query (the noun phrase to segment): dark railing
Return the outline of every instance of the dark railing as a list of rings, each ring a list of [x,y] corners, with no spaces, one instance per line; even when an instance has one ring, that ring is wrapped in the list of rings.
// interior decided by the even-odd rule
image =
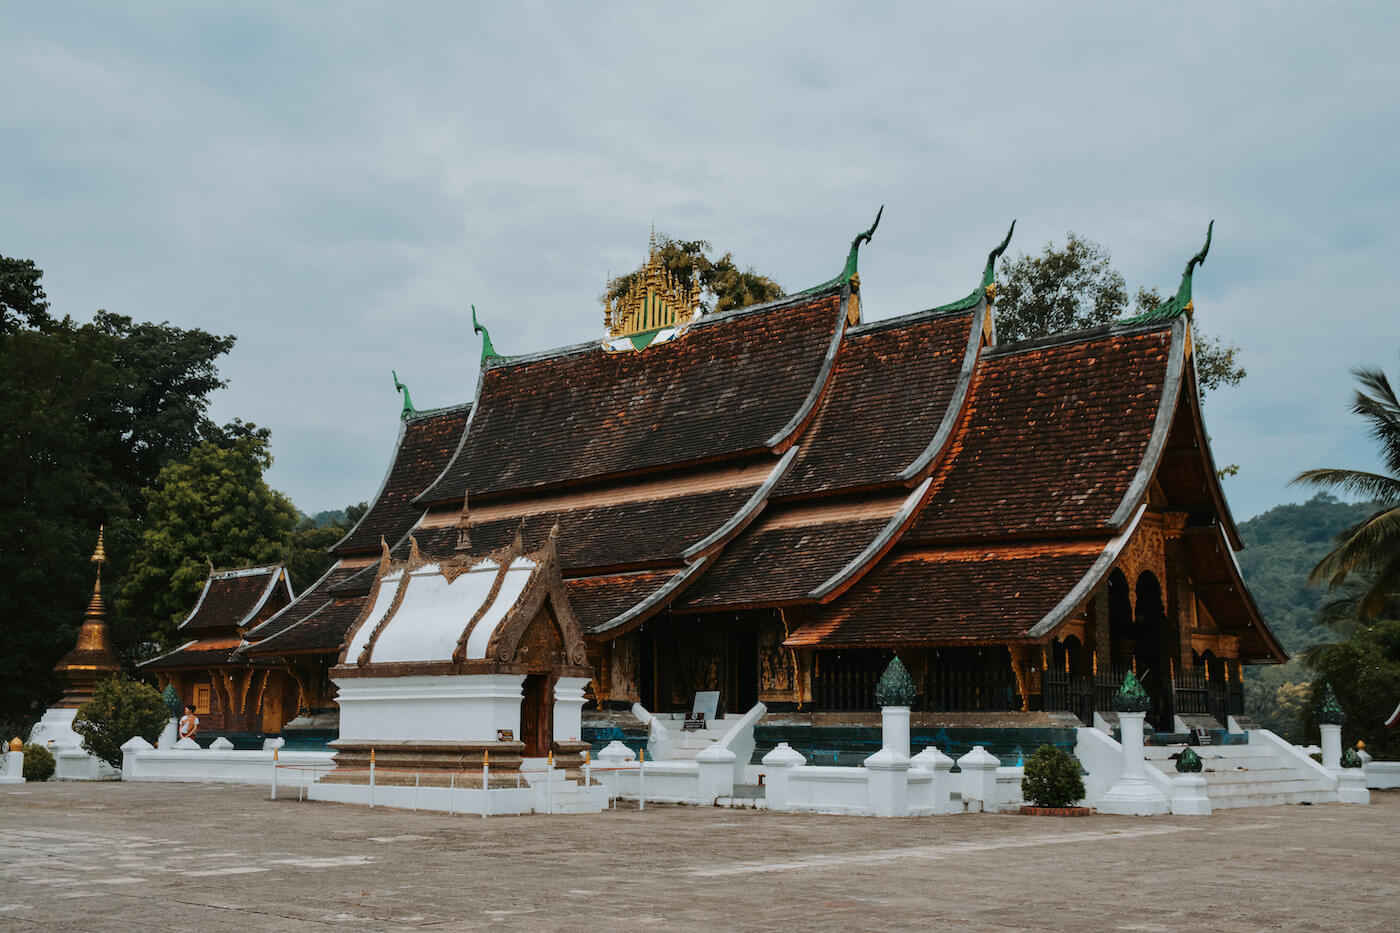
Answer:
[[[923,685],[923,709],[931,711],[964,712],[1017,710],[1021,708],[1021,700],[1008,654],[1004,648],[981,649],[949,649],[941,651],[929,660],[928,673]]]
[[[1211,685],[1202,670],[1187,670],[1176,673],[1173,686],[1174,698],[1174,710],[1175,714],[1213,715],[1212,706]]]
[[[847,711],[854,712],[875,710],[875,686],[888,660],[875,652],[845,652],[840,655],[819,655],[813,678],[813,698],[816,709],[826,711]]]

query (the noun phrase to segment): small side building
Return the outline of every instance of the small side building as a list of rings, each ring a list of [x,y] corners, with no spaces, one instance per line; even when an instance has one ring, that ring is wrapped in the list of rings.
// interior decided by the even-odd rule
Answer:
[[[202,733],[242,733],[275,734],[295,715],[300,700],[296,682],[282,665],[269,660],[234,658],[247,633],[294,601],[289,573],[281,564],[211,572],[191,613],[178,625],[177,632],[189,639],[175,649],[139,664],[139,670],[155,676],[159,689],[173,684],[183,704],[194,705]]]

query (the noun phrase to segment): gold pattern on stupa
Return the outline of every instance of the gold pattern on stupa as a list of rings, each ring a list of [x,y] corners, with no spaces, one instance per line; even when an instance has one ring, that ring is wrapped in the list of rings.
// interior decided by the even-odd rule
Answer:
[[[699,287],[680,281],[666,269],[656,247],[655,234],[653,230],[646,264],[625,292],[615,303],[605,295],[604,324],[610,337],[619,338],[671,327],[683,327],[695,317],[699,306]]]

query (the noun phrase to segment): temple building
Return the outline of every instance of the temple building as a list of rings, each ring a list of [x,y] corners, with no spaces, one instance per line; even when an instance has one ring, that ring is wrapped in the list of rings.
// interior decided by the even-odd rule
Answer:
[[[289,573],[281,564],[241,569],[216,571],[213,567],[190,614],[177,626],[177,634],[189,639],[171,651],[140,663],[138,669],[155,676],[160,689],[173,684],[184,705],[193,705],[204,733],[280,733],[282,726],[296,715],[301,694],[283,664],[265,659],[234,659],[234,654],[243,642],[244,634],[294,601]]]
[[[552,605],[582,632],[589,672],[584,728],[638,702],[651,711],[688,711],[696,691],[719,690],[722,711],[741,712],[760,701],[789,721],[842,713],[844,722],[876,721],[874,690],[880,671],[898,653],[916,683],[915,725],[1092,721],[1133,669],[1152,697],[1151,722],[1168,730],[1178,716],[1226,717],[1243,713],[1242,665],[1286,660],[1243,582],[1234,554],[1243,546],[1222,493],[1201,414],[1192,340],[1192,280],[1210,244],[1188,262],[1176,295],[1148,313],[1089,330],[1003,345],[996,340],[995,265],[1011,235],[991,251],[974,290],[959,300],[882,321],[863,320],[858,257],[876,227],[855,238],[839,276],[766,305],[702,314],[695,289],[664,274],[655,251],[629,292],[606,306],[602,339],[530,355],[501,356],[485,332],[476,396],[470,404],[418,412],[405,389],[398,439],[380,492],[357,526],[333,548],[337,564],[283,609],[240,616],[234,663],[290,672],[303,724],[335,722],[335,681],[393,673],[390,665],[433,661],[435,671],[473,666],[461,653],[389,660],[349,648],[392,622],[395,610],[375,603],[384,575],[417,565],[473,566],[491,554],[549,552],[561,580]],[[256,678],[244,687],[218,667],[223,699],[245,715]],[[168,672],[193,643],[147,667]]]

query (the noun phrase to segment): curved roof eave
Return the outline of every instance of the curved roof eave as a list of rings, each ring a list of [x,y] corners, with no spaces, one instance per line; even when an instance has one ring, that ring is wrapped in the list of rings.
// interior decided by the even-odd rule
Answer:
[[[837,321],[824,358],[813,385],[803,403],[784,426],[766,441],[766,445],[776,453],[782,453],[795,442],[798,432],[815,414],[819,403],[829,384],[840,346],[848,325],[848,310],[852,289],[849,279],[843,286],[837,310]]]
[[[1216,510],[1217,516],[1228,543],[1233,551],[1243,550],[1244,544],[1227,503],[1210,446],[1208,433],[1205,429],[1203,410],[1201,405],[1193,354],[1188,363],[1188,396],[1192,412],[1197,445],[1202,452],[1205,461],[1206,485]]]
[[[898,511],[889,520],[879,533],[861,552],[838,571],[807,594],[809,598],[823,603],[834,599],[853,585],[878,562],[880,558],[892,548],[901,534],[916,517],[932,484],[932,477],[927,477],[908,495]]]
[[[788,473],[800,448],[794,444],[786,451],[765,480],[734,515],[713,532],[681,552],[680,557],[688,563],[720,549],[746,528],[763,509],[771,492]]]
[[[677,573],[649,596],[607,622],[588,633],[593,638],[605,633],[614,638],[626,633],[664,608],[715,561],[715,555],[706,555]]]
[[[1172,334],[1166,374],[1151,434],[1141,462],[1129,486],[1107,524],[1115,530],[1122,528],[1135,513],[1141,503],[1145,502],[1150,485],[1160,466],[1177,408],[1177,402],[1181,391],[1186,363],[1186,346],[1187,334],[1184,320],[1178,318],[1172,322]]]
[[[985,296],[972,315],[972,323],[961,369],[943,418],[925,450],[901,471],[897,478],[907,483],[912,483],[920,476],[932,470],[946,449],[956,427],[965,412],[971,383],[977,367],[988,311]]]
[[[1038,639],[1048,636],[1081,604],[1090,596],[1108,574],[1135,531],[1148,507],[1144,501],[1138,506],[1129,522],[1105,547],[1088,571],[1061,601],[1043,618],[1027,631],[1027,638]]]

